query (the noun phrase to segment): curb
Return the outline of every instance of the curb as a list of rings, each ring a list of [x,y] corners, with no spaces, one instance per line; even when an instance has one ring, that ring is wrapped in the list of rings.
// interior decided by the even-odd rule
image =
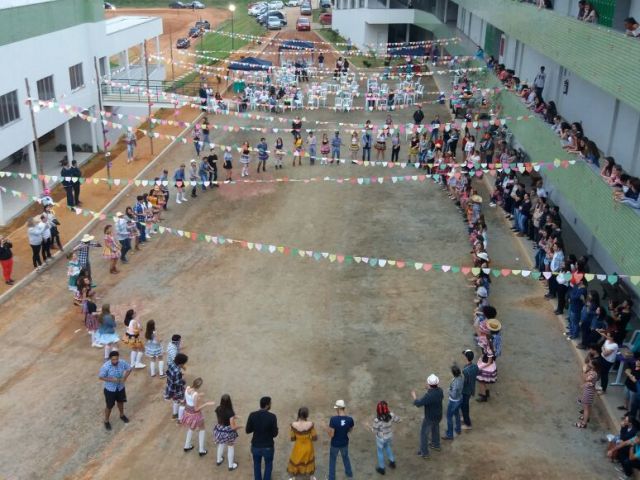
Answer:
[[[51,261],[43,271],[37,272],[34,270],[14,284],[9,290],[0,295],[0,305],[8,301],[18,292],[28,285],[37,277],[47,270],[60,259],[66,257],[60,252],[56,252]],[[158,160],[162,157],[173,147],[178,143],[180,138],[190,129],[186,128],[176,136],[176,140],[171,142],[157,155],[135,176],[133,180],[139,179],[156,164]],[[109,201],[98,213],[102,214],[109,210],[126,195],[135,184],[128,184]],[[65,243],[65,247],[75,243],[88,231],[95,227],[96,224],[103,221],[99,218],[93,218],[74,236]],[[199,122],[205,113],[201,112],[192,123]]]

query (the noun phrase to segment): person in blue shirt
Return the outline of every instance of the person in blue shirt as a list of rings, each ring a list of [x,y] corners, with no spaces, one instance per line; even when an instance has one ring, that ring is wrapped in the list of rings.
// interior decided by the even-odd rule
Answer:
[[[346,415],[346,405],[344,400],[337,400],[334,406],[337,415],[331,417],[327,428],[327,432],[331,440],[330,445],[330,454],[328,480],[335,480],[336,461],[339,452],[343,461],[346,478],[352,478],[353,474],[348,452],[349,438],[349,434],[352,430],[355,424],[353,418]]]
[[[101,368],[99,374],[99,379],[104,382],[104,393],[106,404],[104,415],[104,425],[106,430],[110,431],[112,428],[110,421],[110,416],[112,408],[116,403],[120,414],[120,419],[127,424],[129,420],[124,413],[124,404],[127,400],[126,396],[125,383],[131,372],[131,367],[125,360],[119,360],[119,351],[111,351],[108,359]]]
[[[569,292],[569,337],[576,340],[580,335],[580,329],[581,313],[587,297],[586,281],[582,277],[576,286],[571,288]]]
[[[370,161],[370,155],[372,142],[372,138],[369,130],[365,130],[365,132],[362,136],[362,161]]]
[[[179,168],[175,171],[173,177],[175,186],[177,190],[176,199],[176,203],[180,204],[180,203],[188,201],[184,193],[185,169],[185,165],[181,164]]]
[[[144,243],[147,241],[146,234],[146,209],[143,203],[143,198],[140,194],[136,197],[137,201],[133,208],[134,212],[136,216],[136,225],[140,233],[139,243]]]
[[[339,166],[341,156],[340,149],[342,142],[339,131],[336,131],[334,136],[331,141],[331,162],[329,163],[334,163],[336,160]]]
[[[266,173],[266,162],[269,157],[268,150],[268,146],[264,137],[259,140],[261,141],[256,147],[258,151],[258,165],[257,172],[259,173],[262,166],[262,171]]]

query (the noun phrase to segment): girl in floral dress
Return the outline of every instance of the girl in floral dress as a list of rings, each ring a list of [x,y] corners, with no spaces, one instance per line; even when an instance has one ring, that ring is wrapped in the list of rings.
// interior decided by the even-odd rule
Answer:
[[[351,137],[350,147],[351,157],[352,161],[357,161],[358,157],[358,153],[360,148],[360,139],[358,133],[354,130]]]
[[[327,158],[330,152],[330,145],[329,141],[328,136],[325,132],[322,138],[320,150],[321,156],[321,165],[326,165],[327,163]]]
[[[136,318],[136,314],[133,309],[129,309],[125,314],[124,323],[126,330],[124,337],[121,342],[131,348],[131,359],[130,363],[133,368],[143,368],[147,365],[141,363],[144,349],[144,345],[140,336],[142,331],[142,327],[140,323]]]
[[[116,267],[118,260],[120,256],[120,246],[113,236],[112,231],[112,225],[105,225],[104,230],[103,257],[110,261],[110,273],[115,274],[119,273]]]

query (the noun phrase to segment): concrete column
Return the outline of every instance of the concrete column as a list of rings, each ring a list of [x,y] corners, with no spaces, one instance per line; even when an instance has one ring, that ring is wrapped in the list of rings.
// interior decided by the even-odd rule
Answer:
[[[159,58],[162,54],[160,44],[159,36],[156,36],[155,39],[155,43],[156,49],[155,47],[156,54]],[[156,60],[154,63],[157,65],[161,64],[161,60],[160,59],[156,59]]]
[[[35,150],[34,147],[33,142],[30,142],[27,147],[28,151],[28,157],[29,163],[30,173],[37,176],[39,174],[37,166]],[[32,179],[32,184],[34,192],[34,195],[38,196],[41,192],[41,184],[37,177]]]
[[[130,79],[130,62],[128,49],[127,47],[124,51],[124,60],[125,74],[127,79]]]
[[[64,123],[64,130],[66,147],[66,151],[69,163],[70,165],[73,159],[73,153],[71,136],[70,127],[70,121],[68,121]]]
[[[406,24],[406,35],[405,42],[409,42],[410,40],[410,29],[411,25],[410,24]]]
[[[390,7],[390,0],[386,0],[386,8],[389,9]]]
[[[90,121],[89,125],[91,137],[92,152],[97,154],[98,150],[97,137],[96,130],[96,126],[97,125]],[[92,116],[95,118],[100,118],[100,115],[98,111],[97,113],[97,108],[94,107],[90,110],[92,110]]]

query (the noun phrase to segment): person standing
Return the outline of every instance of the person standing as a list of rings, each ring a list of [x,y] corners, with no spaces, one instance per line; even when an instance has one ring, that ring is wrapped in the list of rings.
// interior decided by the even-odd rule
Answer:
[[[12,243],[4,236],[0,235],[0,263],[2,267],[3,278],[6,284],[10,286],[14,284],[14,280],[10,277],[12,276],[13,262]]]
[[[184,398],[186,381],[183,378],[183,371],[186,370],[186,364],[188,361],[188,356],[182,353],[177,353],[173,362],[169,363],[166,375],[167,383],[164,398],[172,400],[172,418],[181,421],[184,413]]]
[[[207,191],[207,185],[210,185],[210,178],[212,171],[208,160],[209,156],[203,156],[198,167],[198,175],[201,186],[202,191]]]
[[[65,156],[61,163],[62,167],[60,174],[62,184],[65,190],[67,202],[67,207],[72,207],[76,206],[74,195],[74,190],[73,183],[71,179],[74,175],[73,176],[73,171],[69,164],[67,157]]]
[[[241,177],[249,176],[249,169],[251,149],[249,142],[245,141],[241,147],[241,151],[240,162],[242,166]]]
[[[42,223],[36,223],[35,219],[30,218],[27,222],[27,232],[29,241],[32,251],[32,259],[34,268],[39,272],[42,268],[42,262],[40,254],[42,248],[43,240]]]
[[[237,422],[237,418],[235,414],[230,396],[224,393],[221,398],[219,406],[215,410],[217,418],[217,423],[214,428],[213,432],[214,440],[217,445],[217,454],[216,465],[219,466],[223,463],[224,459],[223,455],[225,446],[227,446],[228,468],[230,472],[238,468],[238,464],[234,462],[234,446],[238,436],[237,430],[241,428]]]
[[[376,416],[371,427],[376,436],[376,442],[378,465],[375,470],[382,475],[386,474],[385,468],[384,455],[386,454],[389,461],[389,467],[395,470],[396,466],[395,457],[392,450],[393,429],[393,423],[399,422],[400,418],[393,414],[390,410],[387,401],[381,401],[377,403]]]
[[[121,255],[120,247],[113,235],[112,229],[113,231],[112,225],[109,224],[104,227],[104,238],[103,257],[109,260],[110,266],[110,274],[116,274],[120,272],[117,269],[117,262]]]
[[[251,442],[251,450],[254,466],[254,480],[271,480],[274,455],[274,439],[278,434],[277,419],[276,415],[270,412],[271,406],[271,397],[265,396],[260,399],[260,410],[252,412],[248,418],[245,430],[247,434],[253,434]],[[263,458],[265,465],[263,474],[262,472],[262,462]]]
[[[209,165],[208,171],[209,173],[209,177],[208,179],[212,186],[219,187],[217,182],[218,178],[218,165],[217,167],[218,156],[214,149],[210,149],[209,155],[206,158]]]
[[[137,369],[144,368],[147,366],[141,362],[144,352],[144,345],[140,337],[142,332],[142,327],[140,323],[137,319],[135,310],[129,309],[126,313],[123,322],[126,328],[125,336],[121,342],[131,348],[131,358],[130,362],[131,366]]]
[[[181,202],[188,202],[184,192],[186,174],[185,171],[185,165],[181,163],[180,167],[174,172],[173,180],[174,178],[174,184],[177,190],[176,197],[176,203],[180,204]]]
[[[291,441],[295,442],[288,462],[287,471],[292,477],[290,480],[294,480],[296,476],[308,476],[314,480],[315,466],[315,455],[313,442],[317,441],[317,434],[313,422],[308,420],[309,415],[309,411],[307,407],[301,407],[298,411],[297,420],[291,424],[290,431],[290,437]]]
[[[215,405],[215,402],[203,402],[200,398],[199,389],[203,383],[202,378],[198,377],[193,382],[191,386],[186,388],[185,393],[185,401],[186,405],[184,414],[180,423],[188,428],[184,446],[184,452],[188,452],[193,449],[192,438],[194,430],[198,430],[199,448],[199,457],[205,456],[208,452],[205,448],[205,423],[202,408]]]
[[[124,214],[121,212],[116,212],[116,237],[120,245],[120,259],[123,264],[129,263],[126,256],[131,249],[131,242],[129,236],[129,232],[127,224],[127,220],[124,218]]]
[[[372,137],[370,131],[366,128],[361,140],[362,144],[362,161],[370,161],[370,157],[372,141]]]
[[[541,100],[543,99],[542,95],[545,85],[546,79],[545,66],[541,66],[539,72],[534,79],[534,88],[536,96]]]
[[[140,233],[139,243],[142,244],[147,241],[146,228],[146,208],[143,202],[143,196],[139,194],[136,198],[136,203],[133,208],[136,218],[136,226]]]
[[[156,325],[153,319],[147,321],[145,331],[145,344],[144,349],[146,357],[150,359],[150,377],[156,377],[156,360],[158,367],[158,373],[161,378],[165,377],[164,371],[163,350],[161,340],[156,330]]]
[[[462,400],[462,394],[464,383],[464,378],[460,369],[457,365],[453,365],[451,370],[453,377],[449,387],[447,413],[447,430],[446,435],[441,438],[447,440],[454,440],[454,418],[455,420],[455,431],[459,436],[461,433],[461,426],[460,411]]]
[[[310,165],[314,165],[316,160],[317,152],[317,137],[314,135],[313,131],[309,131],[307,138],[308,150],[309,155],[310,159]]]
[[[420,104],[418,104],[416,109],[413,114],[414,126],[419,127],[424,119],[424,114],[423,112]]]
[[[75,247],[73,251],[77,252],[78,258],[79,263],[81,268],[85,270],[90,280],[92,279],[91,273],[90,254],[90,248],[98,248],[102,246],[100,243],[94,241],[94,236],[87,234],[85,234],[82,238],[80,243]]]
[[[318,68],[321,72],[323,70],[324,66],[324,62],[325,58],[322,52],[321,52],[318,57]]]
[[[82,175],[81,171],[79,168],[76,160],[72,160],[71,164],[71,168],[70,170],[72,175],[76,180],[72,181],[74,196],[74,201],[76,206],[81,205],[82,203],[79,198],[80,196],[80,190],[81,186],[80,179]]]
[[[260,141],[256,147],[258,152],[258,164],[257,173],[260,173],[261,166],[263,172],[266,172],[266,162],[269,157],[268,150],[268,146],[264,137],[261,137]]]
[[[175,363],[175,359],[177,355],[180,351],[182,347],[181,340],[181,335],[177,334],[173,334],[171,340],[168,344],[166,349],[167,357],[167,365],[168,367]]]
[[[303,135],[302,134],[302,121],[300,117],[296,116],[291,125],[291,132],[294,139],[295,141],[296,137]]]
[[[599,369],[601,388],[598,393],[601,394],[605,394],[607,390],[609,373],[615,362],[619,347],[610,331],[601,329],[596,331],[605,339],[601,349],[601,353],[599,365]]]
[[[328,480],[335,480],[336,474],[336,462],[338,454],[340,453],[344,466],[346,477],[352,478],[353,474],[348,451],[349,439],[349,434],[356,425],[352,417],[346,415],[346,405],[344,400],[336,400],[334,407],[336,414],[330,418],[329,424],[327,428],[327,432],[331,440],[330,445],[329,471]]]
[[[391,162],[397,163],[399,160],[399,156],[401,145],[400,136],[399,132],[395,132],[392,136],[391,141]]]
[[[339,166],[341,156],[340,152],[341,144],[342,146],[342,141],[340,137],[340,132],[335,130],[335,134],[331,141],[331,162],[329,163],[334,163],[335,160]]]
[[[40,217],[40,229],[41,227],[43,241],[42,242],[42,256],[45,263],[48,263],[52,258],[51,252],[52,238],[50,225],[46,215],[42,214]]]
[[[463,420],[462,430],[471,430],[472,424],[470,417],[470,408],[469,406],[470,398],[475,395],[475,391],[476,379],[479,372],[478,366],[473,362],[474,358],[474,352],[468,349],[463,352],[463,354],[467,362],[463,370],[464,381],[463,384],[461,409]]]
[[[129,423],[129,420],[124,413],[124,404],[127,400],[126,395],[125,383],[131,372],[131,367],[125,360],[120,360],[118,351],[111,351],[108,358],[102,366],[99,373],[99,379],[104,382],[104,393],[106,404],[104,415],[104,427],[109,432],[112,428],[110,421],[110,415],[113,407],[116,403],[120,414],[120,419],[125,423]]]
[[[159,185],[161,190],[164,195],[164,202],[163,209],[166,211],[168,208],[169,197],[170,195],[168,185],[168,170],[164,169],[161,176],[157,179],[156,184]]]
[[[134,159],[135,149],[137,145],[137,141],[135,135],[132,131],[128,131],[125,141],[127,148],[127,163],[131,163]]]
[[[104,357],[106,361],[110,356],[113,351],[118,351],[118,346],[119,338],[116,332],[116,323],[115,319],[111,313],[109,304],[103,304],[98,319],[99,326],[93,343],[105,346],[104,347]],[[80,289],[86,293],[83,293],[84,300],[91,295],[91,289],[84,287]]]
[[[442,409],[443,395],[442,389],[439,386],[439,379],[435,374],[431,374],[427,379],[426,392],[419,400],[414,389],[411,393],[415,407],[424,407],[424,417],[421,428],[420,435],[420,447],[418,453],[422,458],[429,459],[429,445],[436,451],[440,451],[440,440],[439,425],[442,419],[443,407]],[[431,434],[431,443],[429,443],[429,434]]]

